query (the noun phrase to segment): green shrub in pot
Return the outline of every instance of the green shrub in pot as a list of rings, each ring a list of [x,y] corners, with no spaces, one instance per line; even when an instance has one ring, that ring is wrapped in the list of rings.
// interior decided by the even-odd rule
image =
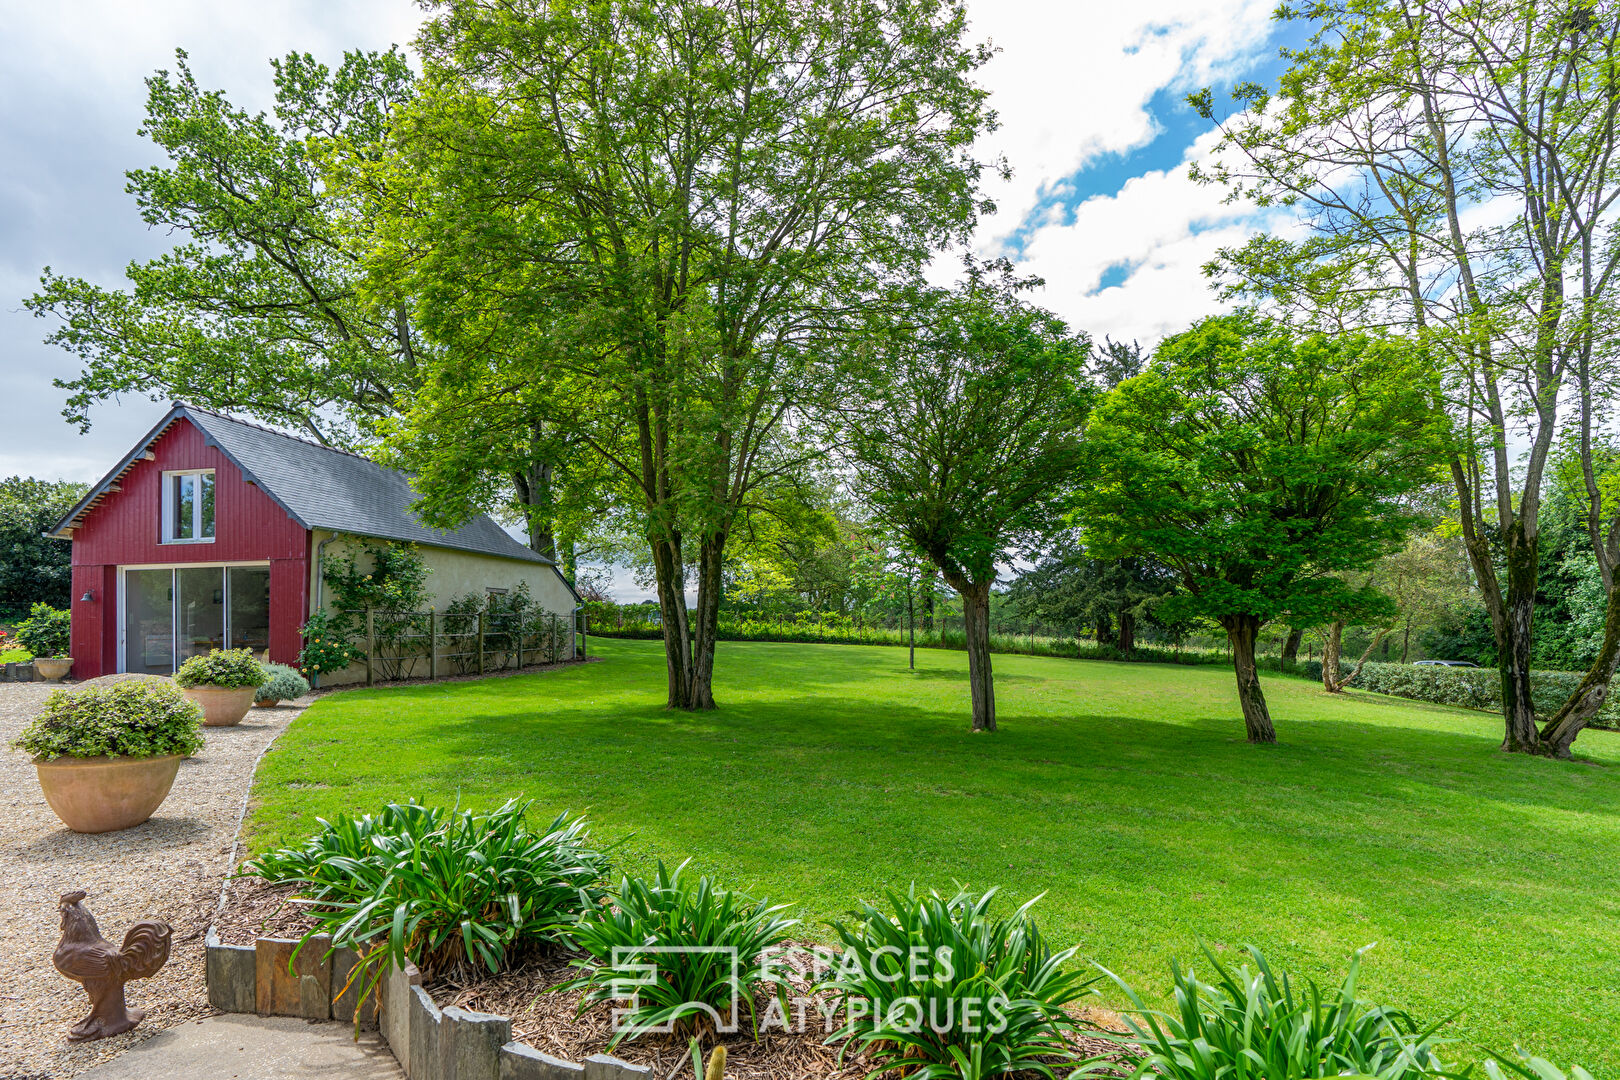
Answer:
[[[279,701],[297,699],[310,691],[310,684],[299,672],[290,666],[272,663],[267,663],[262,665],[267,680],[256,690],[255,702],[259,704],[273,704]]]
[[[59,757],[124,757],[135,758],[193,754],[203,745],[200,708],[173,686],[157,681],[135,680],[106,685],[57,690],[47,698],[42,712],[10,745],[47,762]]]
[[[202,747],[202,710],[167,680],[137,679],[54,691],[40,714],[11,744],[32,755],[42,792],[54,813],[74,832],[101,833],[134,827],[148,820],[170,792],[183,758]]]
[[[205,655],[193,656],[183,662],[175,676],[175,681],[182,689],[208,686],[233,689],[262,687],[268,677],[263,666],[249,649],[215,650]]]
[[[65,658],[69,656],[71,645],[71,617],[69,611],[54,608],[45,603],[34,603],[30,611],[30,617],[17,625],[14,637],[17,645],[25,649],[36,658]]]

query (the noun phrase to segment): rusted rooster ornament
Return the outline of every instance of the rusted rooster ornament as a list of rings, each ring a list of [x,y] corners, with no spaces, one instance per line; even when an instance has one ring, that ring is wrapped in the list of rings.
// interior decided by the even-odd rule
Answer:
[[[145,1010],[128,1008],[123,994],[126,981],[154,976],[168,960],[173,930],[163,921],[139,921],[126,932],[121,950],[101,937],[95,918],[81,905],[87,894],[76,890],[60,897],[62,937],[53,955],[54,966],[63,975],[82,984],[91,1001],[91,1014],[72,1028],[68,1036],[70,1042],[90,1041],[117,1035],[132,1029],[145,1017]]]

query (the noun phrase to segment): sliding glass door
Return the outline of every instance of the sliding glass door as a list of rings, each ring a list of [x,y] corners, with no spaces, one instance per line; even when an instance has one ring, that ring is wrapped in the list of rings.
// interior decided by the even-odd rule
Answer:
[[[124,576],[124,633],[122,670],[154,674],[170,674],[175,670],[174,655],[173,570],[128,570]]]
[[[269,645],[269,568],[261,566],[174,567],[124,570],[122,670],[169,675],[187,658],[223,648],[248,648],[262,655]]]

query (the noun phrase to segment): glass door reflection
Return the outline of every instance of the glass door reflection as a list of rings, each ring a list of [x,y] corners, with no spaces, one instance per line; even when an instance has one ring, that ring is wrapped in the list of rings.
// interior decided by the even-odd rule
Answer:
[[[176,570],[175,609],[176,665],[193,656],[225,648],[225,582],[224,567],[203,567],[199,568],[180,568]]]

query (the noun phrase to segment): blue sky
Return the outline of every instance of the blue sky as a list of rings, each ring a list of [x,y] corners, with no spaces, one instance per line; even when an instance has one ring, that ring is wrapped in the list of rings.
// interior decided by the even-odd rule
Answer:
[[[1133,5],[1100,0],[968,0],[973,33],[1000,49],[981,74],[1002,122],[979,149],[1009,161],[1015,176],[989,185],[1000,211],[981,225],[976,244],[982,254],[1007,254],[1048,281],[1041,301],[1095,337],[1138,338],[1145,346],[1217,307],[1198,269],[1221,244],[1241,242],[1264,222],[1248,207],[1222,205],[1220,193],[1189,181],[1186,163],[1207,148],[1212,134],[1181,100],[1191,89],[1243,79],[1274,80],[1281,34],[1270,17],[1274,0],[1141,0]],[[8,62],[0,72],[0,419],[0,473],[93,481],[161,414],[163,406],[138,397],[98,407],[84,436],[60,419],[63,393],[50,380],[75,374],[75,358],[40,344],[47,327],[21,307],[44,266],[116,285],[127,262],[160,254],[171,240],[144,227],[123,187],[123,171],[157,162],[153,149],[137,136],[144,98],[143,76],[171,64],[175,46],[186,48],[200,80],[252,108],[269,104],[269,57],[297,49],[334,59],[346,47],[380,48],[410,39],[421,12],[407,0],[268,0],[250,5],[187,0],[140,6],[117,0],[63,0],[49,5],[15,5],[7,15]]]

